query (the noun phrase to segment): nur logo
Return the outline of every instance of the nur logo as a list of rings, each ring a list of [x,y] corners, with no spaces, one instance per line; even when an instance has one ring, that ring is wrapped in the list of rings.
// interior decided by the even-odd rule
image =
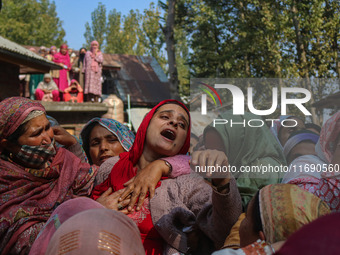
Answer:
[[[206,94],[202,94],[201,109],[201,113],[202,115],[206,115],[207,113],[207,101]],[[222,105],[223,105],[220,97],[216,90],[211,86],[202,82],[200,82],[200,84],[208,88],[212,91],[214,92],[214,93],[217,97],[222,107]],[[200,87],[201,90],[206,93],[211,97],[214,102],[215,106],[217,106],[217,105],[216,101],[214,97],[210,91],[204,88],[202,88]]]
[[[282,87],[281,90],[281,115],[287,115],[287,105],[291,104],[295,105],[298,109],[302,111],[304,115],[309,116],[312,114],[304,107],[303,103],[307,103],[311,98],[311,93],[306,89],[302,88]],[[215,88],[210,86],[204,83],[200,82],[200,84],[205,86],[211,90],[212,90],[219,100],[222,107],[222,102],[219,95],[215,89],[227,89],[231,92],[233,99],[233,115],[244,115],[245,107],[245,97],[242,90],[238,87],[234,85],[228,84],[215,84]],[[274,87],[272,89],[272,104],[270,109],[265,110],[261,110],[255,109],[253,101],[253,88],[248,86],[247,91],[247,105],[250,112],[256,115],[262,116],[269,115],[275,112],[278,106],[278,88]],[[206,116],[207,112],[207,99],[206,94],[202,94],[201,109],[201,114]],[[291,98],[287,97],[287,93],[296,93],[303,94],[306,96],[302,98]],[[216,101],[211,92],[204,88],[199,88],[203,91],[209,95],[213,100],[217,107]]]

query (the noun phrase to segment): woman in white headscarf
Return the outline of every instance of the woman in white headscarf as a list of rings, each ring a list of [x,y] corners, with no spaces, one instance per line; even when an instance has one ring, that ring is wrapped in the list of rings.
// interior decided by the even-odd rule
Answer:
[[[44,76],[44,80],[39,83],[37,88],[35,92],[35,96],[36,100],[43,101],[60,101],[59,95],[59,91],[58,87],[54,81],[52,80],[52,76],[48,73],[47,72]]]

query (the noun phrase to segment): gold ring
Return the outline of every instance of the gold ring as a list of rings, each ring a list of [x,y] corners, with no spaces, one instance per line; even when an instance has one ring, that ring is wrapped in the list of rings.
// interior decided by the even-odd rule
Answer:
[[[120,203],[118,203],[117,208],[118,206],[118,210],[122,210],[123,208],[122,204]]]

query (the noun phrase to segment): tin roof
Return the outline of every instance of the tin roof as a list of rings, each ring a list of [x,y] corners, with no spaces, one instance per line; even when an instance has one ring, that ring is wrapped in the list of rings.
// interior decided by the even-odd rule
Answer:
[[[335,109],[340,109],[340,91],[339,91],[324,98],[319,101],[315,102],[313,105],[314,107],[324,109],[322,108]]]
[[[104,54],[104,59],[109,61],[103,63],[103,70],[108,66],[116,65],[120,67],[114,71],[108,71],[111,72],[117,72],[116,78],[112,79],[117,95],[127,104],[127,96],[130,95],[130,101],[132,106],[153,106],[163,100],[170,98],[170,85],[166,76],[160,65],[158,63],[155,58],[151,57],[129,55],[117,54]],[[112,74],[112,78],[116,75]]]
[[[61,67],[53,62],[50,61],[42,57],[20,45],[5,38],[0,35],[0,60],[14,64],[20,66],[20,73],[44,73],[49,72],[50,69],[61,69]]]

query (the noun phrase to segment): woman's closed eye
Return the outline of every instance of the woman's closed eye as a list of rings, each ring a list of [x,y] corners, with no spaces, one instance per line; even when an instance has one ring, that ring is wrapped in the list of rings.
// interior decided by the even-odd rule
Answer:
[[[117,142],[118,141],[117,137],[113,136],[110,136],[106,137],[106,140],[111,143]]]
[[[169,119],[169,116],[165,115],[161,115],[160,118],[163,119]]]
[[[45,131],[47,131],[51,128],[51,124],[49,122],[45,127]]]
[[[100,144],[100,140],[98,139],[93,139],[90,143],[91,148],[92,147],[97,146]]]
[[[43,131],[43,128],[40,128],[36,130],[29,136],[33,137],[36,137],[40,135]]]

